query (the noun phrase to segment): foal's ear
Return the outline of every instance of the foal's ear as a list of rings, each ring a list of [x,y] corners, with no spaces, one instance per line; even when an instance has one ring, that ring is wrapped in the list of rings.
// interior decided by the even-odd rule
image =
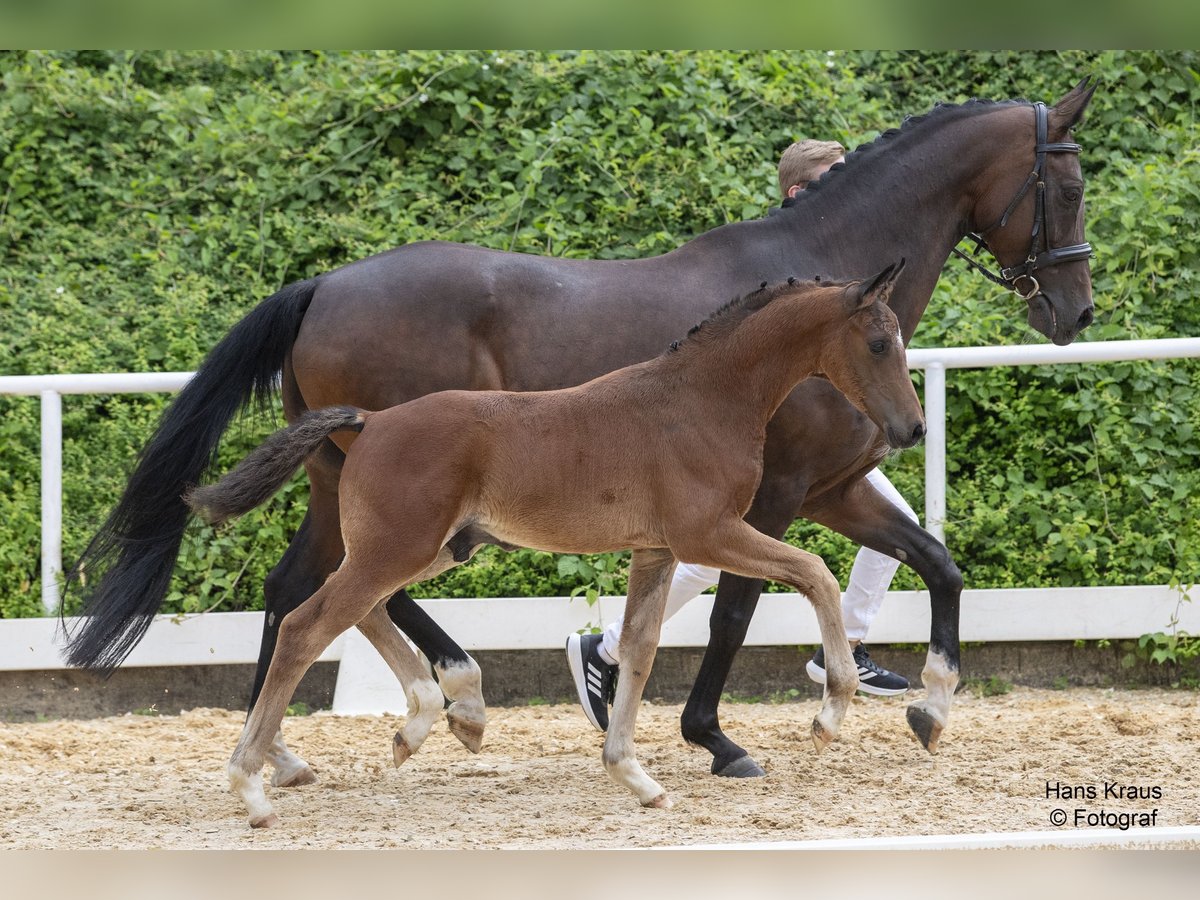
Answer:
[[[905,266],[905,261],[903,257],[899,262],[890,265],[872,278],[864,280],[850,290],[848,295],[849,309],[851,313],[877,302],[888,303],[896,281]]]
[[[1051,121],[1056,132],[1064,134],[1070,129],[1083,122],[1084,112],[1094,93],[1099,83],[1089,77],[1082,80],[1053,106]]]

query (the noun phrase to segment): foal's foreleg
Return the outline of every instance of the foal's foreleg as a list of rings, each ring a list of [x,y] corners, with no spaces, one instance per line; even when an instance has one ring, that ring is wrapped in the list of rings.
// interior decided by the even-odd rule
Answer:
[[[415,653],[393,625],[386,612],[384,603],[379,603],[358,624],[358,628],[376,648],[404,687],[408,705],[406,724],[395,736],[393,743],[394,764],[398,767],[419,749],[428,735],[442,708],[443,692],[428,674]]]
[[[671,803],[664,789],[644,772],[635,756],[633,736],[639,704],[653,663],[660,635],[667,596],[676,564],[674,556],[667,550],[634,550],[631,561],[628,595],[621,637],[621,671],[602,757],[606,770],[615,782],[626,787],[636,795],[643,806],[669,808]]]
[[[905,715],[909,725],[927,750],[933,753],[948,722],[953,696],[959,680],[960,661],[959,626],[959,605],[963,584],[962,576],[945,546],[887,500],[866,480],[851,485],[839,503],[831,503],[804,514],[879,552],[895,557],[915,570],[929,588],[931,607],[931,631],[926,663],[921,676],[927,696],[910,704]]]
[[[835,739],[858,684],[857,671],[845,634],[840,605],[840,589],[837,581],[820,557],[764,535],[740,519],[721,522],[704,538],[690,538],[686,543],[672,548],[682,561],[710,565],[735,574],[784,583],[806,596],[813,605],[821,632],[827,666],[827,678],[822,709],[812,723],[812,736],[816,750],[821,750]]]

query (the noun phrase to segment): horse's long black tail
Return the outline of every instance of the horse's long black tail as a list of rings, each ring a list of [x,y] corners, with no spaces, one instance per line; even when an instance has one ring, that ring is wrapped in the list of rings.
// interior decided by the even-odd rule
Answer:
[[[143,449],[119,502],[67,576],[67,589],[77,586],[84,599],[82,619],[67,641],[67,660],[71,664],[108,673],[122,662],[144,634],[165,598],[189,514],[181,494],[199,481],[213,463],[221,437],[236,414],[253,401],[265,408],[274,391],[277,379],[316,288],[315,279],[290,284],[257,306],[211,351],[194,376],[166,410],[152,438]]]
[[[281,488],[309,455],[316,451],[331,433],[341,430],[361,431],[365,413],[358,408],[342,406],[325,408],[307,413],[289,426],[272,434],[217,483],[190,489],[183,498],[197,516],[212,524],[218,524],[243,514],[263,503]]]

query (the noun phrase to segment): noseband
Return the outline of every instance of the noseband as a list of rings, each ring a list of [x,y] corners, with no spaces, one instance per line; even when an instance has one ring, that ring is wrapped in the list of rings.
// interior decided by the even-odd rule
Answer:
[[[1026,302],[1039,293],[1041,287],[1033,274],[1036,270],[1067,262],[1086,259],[1092,256],[1092,246],[1086,243],[1050,249],[1048,228],[1046,224],[1045,183],[1044,175],[1046,154],[1054,152],[1080,153],[1081,145],[1070,142],[1047,143],[1047,109],[1044,103],[1037,101],[1034,105],[1036,125],[1035,167],[1011,201],[998,221],[980,232],[971,232],[965,235],[976,242],[975,251],[988,246],[985,237],[991,231],[1004,227],[1013,211],[1031,187],[1036,185],[1034,218],[1028,255],[1023,263],[994,272],[971,256],[956,248],[952,251],[992,281],[1015,292]],[[1029,283],[1024,291],[1019,284],[1023,280]],[[1044,249],[1038,253],[1039,240]]]

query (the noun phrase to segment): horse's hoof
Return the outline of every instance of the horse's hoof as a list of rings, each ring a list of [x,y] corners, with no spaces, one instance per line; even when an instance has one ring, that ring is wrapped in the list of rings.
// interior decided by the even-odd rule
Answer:
[[[451,712],[447,714],[448,725],[451,732],[471,753],[479,753],[482,745],[485,725],[481,722],[460,717]]]
[[[743,778],[750,778],[765,777],[766,773],[750,756],[744,755],[734,760],[718,770],[714,766],[713,774],[720,777]]]
[[[936,752],[940,736],[943,730],[943,725],[917,703],[907,707],[906,718],[909,726],[926,750],[932,754]]]
[[[283,771],[276,770],[272,779],[272,786],[283,788],[292,788],[315,783],[319,780],[310,766],[305,765],[295,769]]]
[[[648,801],[641,804],[646,808],[669,809],[674,805],[666,793],[660,794]]]
[[[271,813],[265,816],[250,819],[250,827],[256,829],[264,829],[273,827],[279,824],[280,820],[277,814]]]
[[[818,719],[814,718],[812,725],[812,738],[815,749],[818,753],[822,751],[835,739],[836,735],[827,730],[825,726]]]
[[[393,750],[394,766],[398,768],[413,755],[413,752],[399,731],[394,737]]]

